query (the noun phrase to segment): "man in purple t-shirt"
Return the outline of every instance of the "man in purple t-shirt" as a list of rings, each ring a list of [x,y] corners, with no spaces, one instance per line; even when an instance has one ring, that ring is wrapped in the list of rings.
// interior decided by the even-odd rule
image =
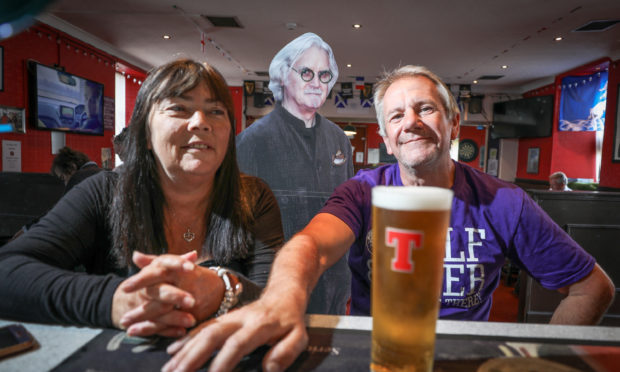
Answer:
[[[308,340],[303,317],[310,293],[321,273],[349,251],[349,262],[352,272],[352,311],[357,314],[369,314],[371,247],[369,243],[371,197],[370,190],[375,185],[435,186],[454,189],[452,216],[447,239],[443,270],[444,284],[442,289],[440,318],[487,320],[491,303],[491,295],[497,284],[505,256],[520,265],[547,288],[555,289],[566,295],[552,316],[551,323],[574,324],[596,324],[612,301],[615,288],[598,264],[549,219],[523,191],[516,187],[452,161],[449,153],[451,140],[458,137],[460,114],[453,97],[438,77],[424,67],[404,66],[386,75],[375,87],[374,99],[380,131],[388,151],[396,157],[398,163],[363,172],[338,187],[319,214],[281,249],[273,265],[268,283],[260,299],[207,325],[191,339],[168,350],[181,350],[164,369],[176,366],[197,368],[217,349],[221,350],[210,365],[213,370],[231,370],[244,354],[265,343],[273,345],[262,364],[268,370],[284,370],[306,346]]]
[[[499,282],[505,257],[524,268],[545,287],[551,289],[563,288],[588,275],[594,269],[595,261],[540,209],[536,203],[515,185],[499,180],[460,163],[454,162],[454,171],[452,217],[447,236],[443,269],[443,284],[439,317],[445,319],[488,320],[493,293]],[[371,269],[372,250],[371,189],[376,185],[403,186],[399,164],[392,164],[369,170],[362,170],[353,178],[337,188],[321,212],[335,216],[347,224],[356,238],[349,252],[349,264],[353,274],[351,315],[370,315]]]

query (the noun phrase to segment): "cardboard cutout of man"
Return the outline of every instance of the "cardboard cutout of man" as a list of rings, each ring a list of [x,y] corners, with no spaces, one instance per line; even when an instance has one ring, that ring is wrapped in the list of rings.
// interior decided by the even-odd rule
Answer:
[[[279,203],[286,241],[304,227],[320,209],[337,186],[353,176],[352,151],[350,142],[341,129],[335,124],[317,113],[338,78],[338,69],[331,47],[315,34],[306,33],[293,40],[279,51],[273,59],[269,68],[270,80],[269,86],[277,103],[272,112],[254,123],[237,136],[237,155],[239,166],[242,172],[260,177],[268,183]],[[350,274],[345,256],[323,274],[312,294],[307,312],[325,314],[344,314],[350,291]]]

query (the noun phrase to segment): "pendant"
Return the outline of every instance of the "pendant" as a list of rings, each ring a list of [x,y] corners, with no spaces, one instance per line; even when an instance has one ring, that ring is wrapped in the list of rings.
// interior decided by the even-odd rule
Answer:
[[[187,233],[186,231],[183,235],[183,239],[188,243],[194,240],[195,236],[195,235],[193,232],[192,233],[188,227]]]

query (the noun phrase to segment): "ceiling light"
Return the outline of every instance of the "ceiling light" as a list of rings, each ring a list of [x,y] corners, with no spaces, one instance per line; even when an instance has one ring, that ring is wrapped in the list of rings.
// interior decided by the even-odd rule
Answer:
[[[171,36],[166,34],[162,36],[163,38],[163,39],[167,40],[171,39]]]
[[[476,84],[478,83],[478,80],[474,80],[473,83]]]
[[[564,39],[560,36],[554,38],[555,41],[560,41]]]
[[[501,67],[502,69],[506,69],[509,67],[506,65],[502,65]]]
[[[352,66],[352,64],[347,64],[346,66],[347,68],[351,68]]]
[[[354,24],[351,26],[355,29],[359,29],[363,26],[360,24]]]

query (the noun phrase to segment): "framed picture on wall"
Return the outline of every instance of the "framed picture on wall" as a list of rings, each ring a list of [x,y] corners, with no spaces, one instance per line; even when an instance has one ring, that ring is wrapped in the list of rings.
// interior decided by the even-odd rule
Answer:
[[[0,91],[3,91],[4,89],[4,68],[3,51],[3,47],[0,46]]]
[[[612,162],[620,162],[620,94],[618,94],[616,108],[616,114],[614,134],[613,148],[612,155]],[[617,88],[620,89],[620,83]]]
[[[528,150],[527,169],[527,173],[537,174],[538,173],[539,163],[539,155],[540,149],[538,148],[529,148]]]
[[[25,116],[25,110],[22,108],[18,108],[0,105],[0,133],[26,133]]]

